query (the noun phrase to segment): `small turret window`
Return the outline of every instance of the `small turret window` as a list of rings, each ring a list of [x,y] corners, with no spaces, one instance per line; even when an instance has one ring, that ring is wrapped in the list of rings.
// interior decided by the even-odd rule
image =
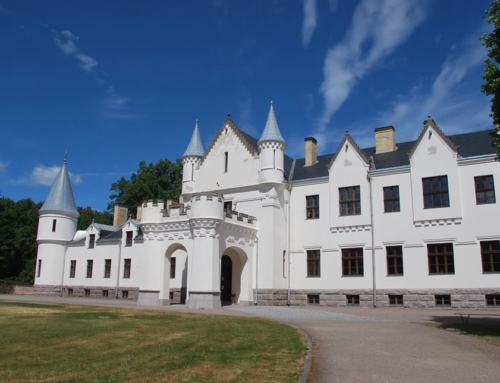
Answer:
[[[228,152],[225,152],[225,157],[224,172],[227,173],[228,171]]]
[[[41,274],[42,260],[38,260],[38,264],[37,277],[40,277]]]
[[[273,169],[276,169],[276,149],[273,149]]]
[[[57,221],[58,220],[54,219],[52,225],[52,232],[56,232],[56,227]]]

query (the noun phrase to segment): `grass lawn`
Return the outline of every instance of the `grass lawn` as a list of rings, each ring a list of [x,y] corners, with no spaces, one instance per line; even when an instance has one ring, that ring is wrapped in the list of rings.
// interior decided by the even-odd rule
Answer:
[[[0,382],[7,382],[248,382],[295,382],[301,372],[306,348],[304,340],[297,330],[288,326],[265,319],[106,308],[82,306],[9,302],[0,302]]]

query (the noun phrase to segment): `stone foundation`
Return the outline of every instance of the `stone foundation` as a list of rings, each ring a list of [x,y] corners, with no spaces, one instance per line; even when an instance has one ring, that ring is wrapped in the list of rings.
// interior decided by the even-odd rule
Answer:
[[[115,287],[103,286],[78,286],[64,285],[62,296],[86,297],[95,298],[116,299],[116,291]],[[47,285],[35,285],[33,288],[33,294],[40,295],[60,295],[61,290],[61,286]],[[138,300],[139,288],[135,287],[120,287],[118,290],[118,299]],[[104,295],[103,291],[107,291],[107,296]]]
[[[434,308],[500,308],[500,306],[486,306],[486,295],[500,295],[500,288],[457,289],[377,289],[376,303],[378,307]],[[290,299],[291,306],[301,306],[314,305],[336,307],[356,306],[365,307],[373,307],[373,291],[369,289],[361,289],[343,290],[338,289],[334,290],[291,290]],[[254,296],[258,305],[281,306],[286,306],[288,302],[287,290],[271,289],[259,289],[257,293],[254,289]],[[319,303],[310,304],[308,299],[310,295],[319,297]],[[442,305],[436,304],[436,295],[445,297],[441,301]],[[390,296],[396,296],[390,304]],[[348,304],[347,295],[351,300]],[[447,300],[449,295],[449,305]]]
[[[197,291],[189,291],[189,298],[186,302],[189,309],[208,309],[221,308],[220,291],[215,291],[211,292],[211,291],[206,292],[206,291],[201,292]]]
[[[170,291],[170,303],[173,304],[185,304],[186,300],[186,295],[187,291],[186,288],[171,288]]]
[[[0,294],[4,294],[25,295],[30,295],[34,294],[33,290],[33,286],[10,285],[9,285],[0,285]]]

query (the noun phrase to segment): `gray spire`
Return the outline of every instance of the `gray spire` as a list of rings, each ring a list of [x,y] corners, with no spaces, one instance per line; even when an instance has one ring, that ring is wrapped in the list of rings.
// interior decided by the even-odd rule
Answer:
[[[204,151],[199,131],[198,124],[198,120],[196,120],[196,122],[194,130],[189,144],[184,154],[183,153],[183,157],[190,156],[197,156],[201,157],[204,155],[205,151]]]
[[[79,215],[75,202],[69,175],[67,168],[67,154],[65,154],[63,163],[61,168],[40,211],[60,211],[73,213]]]
[[[271,101],[270,109],[264,130],[259,140],[259,143],[263,141],[279,141],[285,143],[285,141],[282,136],[279,129],[276,119],[274,111],[273,102]]]

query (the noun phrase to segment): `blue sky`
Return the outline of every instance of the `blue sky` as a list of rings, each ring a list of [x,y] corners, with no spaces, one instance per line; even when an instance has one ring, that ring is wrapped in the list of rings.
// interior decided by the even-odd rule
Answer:
[[[479,91],[486,52],[478,39],[489,27],[483,17],[490,1],[422,0],[304,0],[251,0],[147,1],[50,1],[0,0],[0,125],[2,140],[0,148],[0,194],[15,200],[29,197],[37,201],[43,201],[67,151],[77,205],[103,210],[109,201],[111,183],[136,171],[139,161],[155,162],[163,158],[174,160],[181,156],[188,144],[197,118],[206,149],[229,112],[239,128],[258,138],[263,130],[271,99],[290,157],[303,157],[303,138],[313,136],[317,139],[319,153],[333,153],[347,129],[362,147],[373,146],[373,129],[393,124],[398,142],[416,139],[424,119],[430,114],[447,134],[481,130],[491,127],[488,98]]]

